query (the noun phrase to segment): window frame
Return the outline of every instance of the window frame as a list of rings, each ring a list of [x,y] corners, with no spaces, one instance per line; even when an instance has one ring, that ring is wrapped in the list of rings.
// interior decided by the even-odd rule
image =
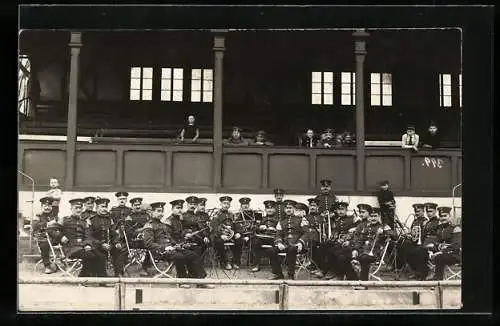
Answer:
[[[214,89],[214,73],[213,68],[191,68],[190,87],[191,85],[190,92],[190,103],[213,103]],[[193,75],[196,70],[200,70],[200,78],[194,78]],[[193,86],[195,82],[199,82],[199,89],[195,90]],[[197,101],[193,100],[193,95],[195,92],[199,97]],[[209,83],[211,89],[208,91],[205,82]],[[208,72],[210,74],[209,78],[206,78]],[[207,94],[210,94],[209,98],[207,98]]]
[[[393,74],[386,72],[371,72],[370,75],[370,107],[384,107],[388,108],[390,107],[394,107],[393,102]],[[390,85],[390,93],[384,92],[384,85]],[[373,97],[378,95],[379,100],[379,104],[374,104]],[[390,76],[390,83],[385,82],[384,74]],[[373,76],[378,74],[379,82],[373,82]],[[387,104],[384,99],[388,96],[390,97],[390,104]],[[378,93],[373,93],[374,85],[377,89]]]
[[[439,98],[439,107],[442,108],[449,108],[453,107],[452,84],[452,74],[450,73],[439,73],[438,76]],[[445,76],[449,76],[449,84],[444,84],[444,78]],[[444,94],[444,91],[445,87],[449,87],[449,93],[448,95]],[[449,98],[449,105],[444,105],[445,103],[445,98]]]
[[[154,76],[154,68],[151,66],[131,66],[129,70],[129,101],[137,102],[142,101],[153,101]],[[144,69],[151,69],[151,77],[144,77]],[[139,88],[133,88],[132,84],[132,80],[139,80]],[[139,96],[136,100],[132,98],[132,91],[139,91]],[[133,69],[139,69],[139,77],[133,77]],[[146,80],[150,80],[151,84],[151,88],[145,88],[144,85]],[[150,98],[145,100],[144,96],[144,91],[150,91]]]
[[[334,71],[312,71],[310,77],[311,75],[311,99],[310,104],[316,106],[334,106],[334,84],[335,86],[334,79]],[[320,93],[314,92],[314,84],[320,84]],[[325,92],[325,84],[331,84],[331,92]],[[331,103],[325,103],[325,95],[331,95]],[[319,72],[320,76],[320,81],[314,81],[314,74]],[[315,95],[320,95],[320,103],[315,103],[314,101]],[[325,75],[330,73],[331,77],[331,81],[325,81]]]
[[[340,73],[340,102],[341,106],[355,106],[356,104],[356,73],[354,72],[347,72],[345,71]],[[343,74],[349,74],[349,82],[347,83],[343,81]],[[344,104],[343,100],[345,96],[349,96],[350,100],[350,104]],[[344,84],[349,86],[349,93],[344,93],[343,88]]]
[[[160,102],[184,102],[184,67],[160,67]],[[170,72],[167,77],[164,77],[164,70],[169,70]],[[180,78],[176,77],[176,71],[180,71]],[[179,81],[180,87],[175,88],[176,81]],[[164,100],[163,96],[164,92],[167,92],[168,96]],[[175,99],[175,94],[180,94],[180,99]],[[164,87],[164,81],[168,81],[168,87]]]

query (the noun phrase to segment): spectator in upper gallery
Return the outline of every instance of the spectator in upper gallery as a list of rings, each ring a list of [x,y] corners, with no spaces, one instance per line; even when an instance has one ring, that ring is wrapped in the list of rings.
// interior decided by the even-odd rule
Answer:
[[[347,131],[345,131],[343,137],[343,146],[346,147],[354,146],[356,144],[354,135],[351,132]]]
[[[318,139],[313,130],[311,129],[307,129],[306,133],[300,138],[299,139],[299,146],[309,148],[315,148],[317,145]]]
[[[180,142],[184,142],[185,139],[191,142],[195,142],[198,140],[199,136],[199,129],[195,122],[195,118],[194,115],[189,115],[188,118],[188,124],[184,126],[180,133]]]
[[[335,147],[343,147],[344,143],[344,139],[343,134],[337,134],[335,138]]]
[[[261,130],[259,130],[256,134],[255,138],[250,142],[250,145],[255,146],[273,146],[275,145],[271,142],[267,141],[265,131]]]
[[[235,126],[233,129],[231,137],[222,141],[224,145],[235,146],[247,146],[249,145],[248,141],[241,136],[241,130],[240,128]]]
[[[408,125],[407,128],[406,133],[402,135],[402,148],[409,149],[410,149],[415,152],[418,152],[419,136],[415,131],[415,127],[411,125]]]
[[[422,138],[422,147],[426,149],[435,149],[439,147],[440,145],[440,133],[438,132],[438,128],[435,122],[431,121],[428,129],[428,133],[425,134]]]
[[[336,141],[334,137],[333,136],[333,130],[331,129],[326,129],[322,135],[320,140],[318,143],[317,147],[324,148],[334,148],[336,143]]]

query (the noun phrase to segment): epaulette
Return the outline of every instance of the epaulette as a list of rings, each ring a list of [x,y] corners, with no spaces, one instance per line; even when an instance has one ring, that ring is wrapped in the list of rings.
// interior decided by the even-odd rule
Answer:
[[[150,222],[146,222],[148,223],[145,223],[142,229],[144,230],[148,229],[152,229],[153,227],[151,223]]]
[[[455,226],[453,230],[453,233],[460,233],[462,230],[460,226]]]

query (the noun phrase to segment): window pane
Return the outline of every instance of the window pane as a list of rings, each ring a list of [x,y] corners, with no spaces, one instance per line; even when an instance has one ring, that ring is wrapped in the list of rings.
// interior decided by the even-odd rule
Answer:
[[[171,88],[171,80],[169,79],[162,79],[161,82],[161,89],[164,90],[170,90]]]
[[[324,72],[323,79],[324,82],[328,83],[332,83],[333,81],[333,72]]]
[[[329,82],[330,83],[324,83],[323,86],[323,92],[327,94],[333,94],[333,83]]]
[[[213,80],[213,70],[211,69],[204,69],[203,72],[203,79],[206,80]]]
[[[444,107],[451,107],[451,96],[445,96],[443,97]]]
[[[182,101],[182,91],[180,90],[174,90],[173,93],[173,101],[180,102]]]
[[[349,72],[342,72],[341,75],[341,82],[344,83],[350,83],[351,81],[351,73]]]
[[[131,78],[140,78],[140,69],[142,68],[136,67],[132,67],[131,70]]]
[[[380,95],[371,95],[371,105],[374,106],[380,106]]]
[[[321,94],[312,94],[312,104],[321,104]]]
[[[392,106],[392,96],[390,95],[383,95],[382,100],[382,104],[385,106]]]
[[[201,92],[199,91],[193,91],[195,90],[191,91],[191,102],[200,102],[201,98]]]
[[[152,88],[152,79],[143,79],[142,84],[143,89],[151,90]]]
[[[321,72],[312,72],[312,80],[313,84],[315,82],[321,82]]]
[[[140,79],[136,78],[132,78],[131,81],[130,88],[133,89],[140,89]]]
[[[142,93],[142,100],[152,100],[152,90],[143,90]]]
[[[442,81],[443,85],[451,85],[451,75],[449,74],[443,74],[442,77]]]
[[[174,79],[182,79],[183,77],[183,69],[181,68],[175,68],[174,71]]]
[[[351,96],[349,95],[342,95],[341,98],[341,104],[344,105],[351,105]]]
[[[211,91],[213,89],[212,82],[213,81],[208,80],[204,80],[203,83],[203,90],[206,91]]]
[[[169,90],[162,90],[161,93],[161,101],[170,101],[171,99],[171,91]]]
[[[131,90],[130,93],[130,100],[139,100],[140,98],[140,90]]]
[[[312,93],[319,94],[317,93],[321,93],[321,83],[312,83]]]
[[[191,89],[195,91],[200,91],[201,89],[201,80],[197,80],[194,79],[192,80]]]
[[[202,75],[201,77],[201,69],[192,69],[192,75],[191,77],[193,80],[197,79],[201,79]]]
[[[392,74],[387,73],[383,73],[385,74],[382,74],[383,82],[381,83],[386,84],[392,84]]]
[[[378,73],[371,73],[371,83],[380,83],[380,74]]]
[[[203,94],[203,102],[212,102],[213,94],[212,96],[212,91],[204,91]]]
[[[444,85],[443,88],[443,95],[446,96],[451,96],[451,86]]]
[[[171,79],[172,75],[171,68],[164,68],[160,69],[162,70],[162,79],[167,79],[165,78]]]
[[[380,93],[380,84],[371,84],[371,94],[375,95],[379,95]]]
[[[151,78],[152,80],[153,76],[153,68],[143,68],[143,74],[142,78]]]
[[[459,74],[459,84],[461,87],[462,83],[462,74]]]
[[[382,93],[385,94],[392,94],[392,85],[388,84],[383,84],[382,87]]]
[[[349,84],[342,84],[341,91],[342,89],[342,94],[350,94],[351,92],[351,85]]]
[[[182,90],[183,88],[183,81],[178,79],[174,79],[173,84],[173,89],[176,90]]]
[[[331,94],[324,94],[323,97],[323,104],[330,105],[334,104],[333,103],[333,95]]]

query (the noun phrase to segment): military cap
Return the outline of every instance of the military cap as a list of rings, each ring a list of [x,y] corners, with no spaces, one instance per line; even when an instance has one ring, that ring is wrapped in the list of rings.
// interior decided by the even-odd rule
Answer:
[[[340,202],[342,201],[338,202],[335,204],[335,208],[337,208],[342,207],[347,208],[349,204],[346,202]]]
[[[198,198],[195,196],[190,196],[186,198],[185,201],[190,204],[197,204],[198,202]]]
[[[332,183],[333,182],[329,179],[324,179],[320,181],[320,184],[323,186],[330,186]]]
[[[247,197],[243,197],[239,199],[240,204],[249,204],[251,200],[251,199]]]
[[[324,133],[333,133],[333,129],[329,128],[325,129]]]
[[[174,200],[169,203],[173,206],[182,206],[184,204],[184,200],[180,199],[176,200]]]
[[[235,125],[232,129],[233,131],[237,131],[241,132],[242,130],[242,129],[236,126]]]
[[[271,208],[275,207],[276,203],[276,202],[271,200],[267,200],[263,202],[263,203],[266,209],[267,208]]]
[[[143,200],[144,199],[140,197],[136,197],[131,199],[130,198],[130,203],[133,204],[137,203],[137,201],[140,205],[141,204]]]
[[[376,214],[380,215],[381,211],[380,213],[380,208],[376,207],[372,207],[370,214],[372,214],[370,215]]]
[[[232,200],[233,199],[229,196],[223,196],[219,198],[219,201],[222,202],[227,201],[231,202]]]
[[[435,209],[439,206],[435,203],[433,203],[427,202],[429,203],[424,203],[425,208],[428,209]]]
[[[296,202],[293,200],[286,200],[285,199],[284,204],[288,206],[289,205],[294,206],[295,208]]]
[[[407,129],[406,127],[407,130],[411,130],[415,131],[415,127],[412,125],[407,125]]]
[[[257,131],[256,135],[260,135],[265,136],[266,132],[264,130],[260,130],[258,131]]]
[[[370,213],[372,212],[372,206],[367,204],[362,203],[357,205],[358,210],[365,210]]]
[[[124,191],[119,191],[121,192],[116,192],[115,195],[117,198],[122,197],[128,197],[129,195],[129,193]]]
[[[319,202],[317,198],[310,198],[308,199],[307,199],[309,203],[309,205],[313,204],[314,203],[318,204]]]
[[[389,185],[389,181],[387,180],[383,180],[379,182],[379,184],[380,186]]]
[[[280,188],[276,188],[273,190],[274,194],[285,194],[285,193],[284,189]]]
[[[90,202],[94,203],[94,202],[96,198],[92,196],[88,196],[88,197],[83,198],[84,202],[86,203]]]
[[[164,202],[155,202],[150,204],[151,210],[154,210],[159,207],[163,208],[164,207],[166,203]]]
[[[207,198],[198,198],[198,204],[204,204],[202,205],[206,204]]]
[[[440,207],[437,209],[440,215],[443,214],[450,214],[450,213],[452,209],[451,207]]]
[[[415,209],[414,210],[420,209],[424,209],[424,204],[418,203],[416,203],[411,206]]]
[[[41,197],[40,202],[42,204],[46,204],[51,205],[53,201],[52,197],[47,196],[42,198]]]
[[[303,203],[298,202],[295,204],[295,208],[301,210],[303,210],[307,212],[309,211],[309,209],[307,205]]]
[[[52,221],[47,222],[47,229],[51,229],[60,228],[63,226],[55,220],[50,220]]]
[[[83,203],[83,199],[77,198],[69,200],[70,205],[82,205]]]
[[[96,197],[95,204],[98,205],[99,205],[103,203],[107,205],[109,204],[110,200],[106,198],[102,198],[98,197],[97,199]]]

